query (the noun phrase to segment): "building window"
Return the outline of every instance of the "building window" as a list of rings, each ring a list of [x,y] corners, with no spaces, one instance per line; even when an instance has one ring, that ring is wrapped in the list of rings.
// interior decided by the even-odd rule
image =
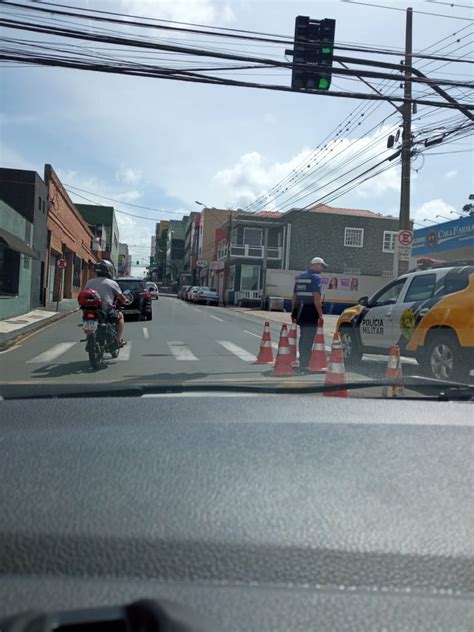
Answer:
[[[358,228],[346,227],[344,234],[344,246],[351,247],[363,247],[364,229]]]
[[[41,196],[38,196],[38,210],[42,211],[42,201]]]
[[[80,258],[75,255],[74,254],[74,259],[73,280],[73,286],[77,288],[81,288],[81,264],[82,262]]]
[[[391,253],[395,253],[395,245],[398,232],[394,231],[384,231],[383,236],[383,252]]]
[[[260,266],[255,265],[241,265],[241,276],[240,289],[244,291],[255,291],[259,289],[260,271]]]
[[[19,284],[20,257],[19,253],[9,248],[4,244],[0,243],[0,294],[18,294]]]
[[[262,246],[262,229],[256,228],[252,228],[244,227],[243,243],[246,245],[255,246]]]

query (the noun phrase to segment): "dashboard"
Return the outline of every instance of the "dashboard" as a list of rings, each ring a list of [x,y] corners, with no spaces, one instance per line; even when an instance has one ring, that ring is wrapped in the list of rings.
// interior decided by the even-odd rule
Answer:
[[[169,630],[272,631],[473,630],[474,606],[473,408],[471,403],[459,402],[345,399],[287,395],[243,396],[205,393],[145,397],[75,398],[0,401],[0,543],[0,621],[26,611],[38,613],[77,611],[119,606],[146,599],[172,613]],[[67,626],[49,628],[68,632]]]

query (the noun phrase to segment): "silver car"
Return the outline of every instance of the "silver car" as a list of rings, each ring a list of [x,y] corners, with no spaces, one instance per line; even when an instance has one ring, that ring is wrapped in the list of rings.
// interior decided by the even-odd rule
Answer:
[[[150,294],[152,299],[157,300],[158,300],[159,296],[159,292],[158,287],[155,283],[151,282],[147,282],[146,284],[146,288],[147,290]]]

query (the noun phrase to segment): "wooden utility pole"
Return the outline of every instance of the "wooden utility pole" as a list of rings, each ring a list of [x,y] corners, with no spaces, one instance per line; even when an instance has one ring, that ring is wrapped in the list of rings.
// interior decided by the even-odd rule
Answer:
[[[266,282],[268,262],[268,236],[269,229],[267,225],[264,229],[263,259],[262,264],[262,282],[261,286],[262,288],[262,292],[261,303],[262,309],[265,309],[266,299]]]
[[[401,180],[400,199],[399,230],[410,230],[410,196],[411,174],[411,162],[412,134],[411,130],[412,124],[412,82],[408,80],[404,82],[404,94],[405,102],[402,107],[403,119],[402,147],[401,152]],[[412,36],[413,14],[412,8],[407,8],[406,17],[405,50],[404,73],[406,78],[410,78],[412,74]],[[409,261],[400,260],[398,248],[396,248],[396,255],[398,258],[398,274],[404,274],[408,269]]]
[[[227,305],[228,301],[228,287],[230,272],[231,247],[232,235],[232,228],[233,230],[232,221],[232,210],[229,213],[228,225],[227,244],[227,251],[225,264],[224,271],[224,275],[223,294],[222,299],[223,305]]]

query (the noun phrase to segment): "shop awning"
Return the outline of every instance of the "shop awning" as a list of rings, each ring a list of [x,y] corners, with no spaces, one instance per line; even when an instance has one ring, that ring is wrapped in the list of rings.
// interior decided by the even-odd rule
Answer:
[[[35,250],[34,250],[23,241],[19,238],[13,235],[4,229],[0,229],[0,242],[4,242],[8,248],[9,248],[32,258],[39,259],[38,255]]]

